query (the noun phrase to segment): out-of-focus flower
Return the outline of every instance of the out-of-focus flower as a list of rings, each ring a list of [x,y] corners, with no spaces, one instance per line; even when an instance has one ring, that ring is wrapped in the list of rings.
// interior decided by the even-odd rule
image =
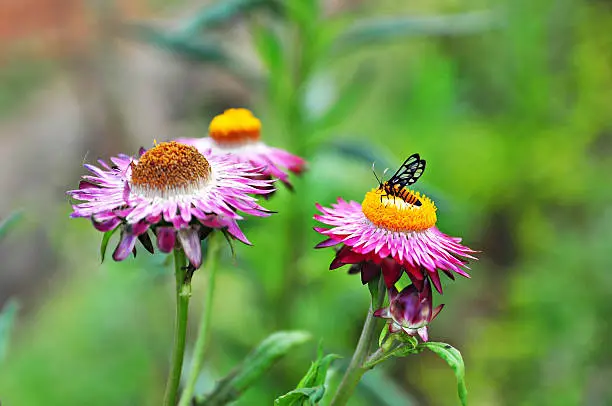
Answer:
[[[206,155],[201,153],[194,147],[174,142],[164,142],[147,151],[141,149],[138,159],[123,154],[112,158],[112,166],[100,159],[100,168],[88,164],[84,165],[93,175],[83,176],[78,189],[66,192],[81,203],[74,204],[71,217],[85,217],[91,219],[95,228],[103,233],[120,227],[121,239],[112,256],[119,262],[135,251],[135,243],[138,238],[147,250],[153,253],[153,247],[149,234],[150,229],[157,238],[157,245],[161,252],[169,253],[180,243],[191,264],[196,269],[200,267],[202,260],[200,241],[214,229],[223,229],[231,236],[245,243],[250,244],[236,222],[242,218],[237,211],[256,216],[267,216],[271,213],[260,206],[250,194],[269,194],[272,181],[255,179],[261,173],[251,165],[237,163],[228,155]]]
[[[420,291],[413,283],[400,292],[394,287],[389,288],[389,306],[375,311],[374,316],[389,319],[388,325],[390,333],[396,333],[402,330],[409,335],[414,336],[417,334],[421,337],[423,341],[428,341],[428,335],[427,326],[438,314],[442,309],[444,305],[440,305],[432,310],[432,291],[428,280],[425,280]]]
[[[268,178],[277,178],[291,189],[288,171],[299,174],[305,169],[305,161],[301,158],[281,149],[269,146],[260,140],[261,126],[261,121],[253,115],[251,111],[243,108],[227,109],[224,113],[214,117],[209,126],[209,137],[201,138],[181,138],[176,141],[194,146],[201,151],[210,150],[214,153],[228,153],[234,155],[240,162],[247,162],[256,167],[261,167],[264,175]]]
[[[379,274],[381,270],[387,286],[391,287],[398,281],[404,270],[414,283],[421,287],[424,279],[428,276],[438,291],[443,293],[438,271],[441,270],[454,280],[453,272],[469,277],[464,268],[468,269],[465,258],[475,259],[471,254],[476,252],[460,244],[461,239],[448,236],[439,231],[435,225],[437,220],[435,205],[429,198],[406,188],[400,196],[389,195],[380,188],[375,188],[366,194],[362,204],[354,201],[348,202],[340,198],[331,208],[315,205],[322,214],[315,214],[315,219],[332,228],[316,227],[315,230],[329,238],[315,247],[320,248],[342,244],[329,268],[334,269],[347,264],[355,264],[351,269],[352,273],[361,272],[362,282],[366,283]]]

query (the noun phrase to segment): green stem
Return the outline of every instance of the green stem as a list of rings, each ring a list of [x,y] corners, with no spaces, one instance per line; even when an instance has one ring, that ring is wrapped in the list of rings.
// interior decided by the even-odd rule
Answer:
[[[374,318],[374,311],[382,306],[386,291],[384,284],[384,278],[380,276],[378,282],[378,289],[375,297],[372,297],[372,301],[363,327],[359,341],[350,363],[332,400],[330,406],[343,406],[348,402],[361,378],[368,369],[363,366],[366,359],[367,359],[369,350],[376,335],[376,321]]]
[[[187,382],[180,399],[179,406],[189,406],[194,393],[196,383],[202,368],[206,346],[210,328],[210,323],[212,312],[213,297],[215,286],[218,252],[220,248],[219,237],[212,233],[208,237],[208,248],[206,262],[204,268],[209,274],[209,279],[207,289],[205,306],[201,316],[201,320],[198,335],[194,349],[191,367],[188,375]]]
[[[174,254],[176,285],[176,298],[177,304],[174,337],[174,344],[172,360],[171,371],[167,382],[163,406],[175,406],[179,387],[185,348],[186,335],[188,312],[188,306],[191,293],[191,285],[190,278],[187,278],[185,266],[187,265],[186,257],[182,249],[175,248]]]

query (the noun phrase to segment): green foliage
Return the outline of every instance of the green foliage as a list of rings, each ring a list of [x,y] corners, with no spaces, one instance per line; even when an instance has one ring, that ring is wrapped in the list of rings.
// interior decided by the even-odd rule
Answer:
[[[201,39],[195,36],[185,37],[174,33],[166,32],[158,28],[141,24],[131,26],[130,30],[133,36],[139,40],[168,51],[189,60],[200,62],[223,63],[227,63],[227,56],[222,48],[216,41],[208,39]]]
[[[14,229],[17,225],[23,218],[23,213],[19,211],[12,213],[6,218],[0,221],[0,240],[6,236],[10,231]]]
[[[275,406],[307,406],[319,404],[325,393],[325,384],[328,368],[334,360],[340,358],[338,355],[332,354],[324,355],[321,344],[318,351],[318,356],[304,376],[300,381],[295,389],[278,398],[274,402]]]
[[[10,299],[4,306],[0,312],[0,365],[6,356],[8,350],[10,337],[13,326],[16,320],[16,318],[19,308],[18,302],[14,299]]]
[[[104,233],[102,239],[100,246],[101,263],[103,263],[105,259],[106,254],[109,242],[112,237],[121,227],[117,227]]]
[[[248,355],[239,367],[234,370],[226,377],[221,380],[210,394],[196,403],[199,405],[223,405],[231,402],[235,400],[265,373],[275,363],[281,358],[290,353],[296,347],[306,342],[311,338],[310,334],[304,332],[294,331],[292,332],[278,332],[273,334],[266,339],[252,352]]]
[[[339,37],[334,45],[335,52],[355,51],[366,45],[371,45],[400,40],[414,36],[443,36],[472,34],[490,30],[498,25],[495,16],[489,12],[473,12],[463,14],[444,16],[422,17],[403,16],[399,17],[366,19],[357,21],[343,33]]]
[[[470,404],[478,406],[502,404],[540,406],[612,404],[612,388],[608,384],[612,350],[609,346],[612,280],[610,186],[612,146],[610,114],[612,103],[612,12],[605,1],[502,0],[491,2],[421,1],[360,2],[362,8],[329,17],[319,10],[315,21],[307,22],[309,10],[271,14],[252,9],[236,25],[256,26],[254,41],[266,69],[265,86],[253,88],[249,100],[264,124],[263,141],[306,157],[309,167],[301,177],[292,176],[293,195],[282,188],[264,205],[279,214],[239,223],[255,247],[237,245],[234,259],[227,250],[217,287],[211,345],[201,383],[204,393],[269,332],[282,328],[304,329],[323,339],[334,352],[347,356],[352,352],[369,302],[366,288],[343,268],[328,272],[333,250],[311,250],[323,238],[312,231],[315,201],[328,206],[339,196],[358,202],[375,183],[370,166],[374,160],[379,174],[415,151],[428,160],[427,171],[415,189],[434,191],[440,231],[462,237],[468,246],[482,251],[471,265],[471,279],[443,280],[445,309],[429,328],[432,339],[456,342],[469,366]],[[107,260],[101,268],[94,257],[100,237],[85,220],[67,222],[64,212],[43,219],[55,229],[50,234],[54,259],[23,285],[3,284],[3,289],[19,289],[19,300],[27,310],[16,322],[10,349],[0,369],[0,392],[3,404],[36,405],[158,405],[166,373],[172,318],[168,269],[158,265],[162,257],[143,255],[118,265]],[[439,360],[423,355],[391,360],[368,372],[349,406],[410,404],[395,395],[413,394],[412,404],[456,405],[455,378]],[[301,378],[310,356],[296,351],[262,376],[235,403],[240,406],[270,404]],[[5,115],[46,76],[44,65],[23,61],[5,71],[0,107]],[[189,44],[219,44],[225,19],[203,18],[205,25],[193,24],[199,35],[185,38]],[[226,55],[217,48],[208,56],[201,51],[199,59],[215,62]],[[194,297],[203,289],[204,272],[194,274]],[[191,17],[174,32],[154,32],[149,40],[183,32]],[[472,14],[485,3],[499,14]],[[48,213],[67,202],[44,201]],[[13,278],[12,268],[0,266],[3,277]],[[318,78],[325,78],[321,91],[311,91]],[[29,250],[38,251],[35,239],[22,244]],[[198,135],[206,131],[198,123],[179,123],[194,126]],[[249,65],[235,71],[260,72]],[[215,6],[237,4],[241,2],[217,1]],[[14,242],[11,233],[1,245]],[[39,149],[29,157],[34,165]],[[286,11],[279,1],[275,10]]]
[[[467,389],[465,383],[465,369],[463,359],[460,352],[456,349],[448,344],[437,342],[426,342],[419,345],[419,347],[428,349],[433,352],[448,363],[448,364],[454,372],[457,380],[458,395],[462,405],[467,406]]]

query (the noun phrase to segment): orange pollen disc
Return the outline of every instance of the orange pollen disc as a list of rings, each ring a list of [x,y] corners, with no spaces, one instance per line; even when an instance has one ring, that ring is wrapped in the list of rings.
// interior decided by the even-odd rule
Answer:
[[[212,139],[219,144],[241,144],[246,142],[260,140],[261,121],[252,114],[248,109],[240,108],[226,109],[224,113],[214,117],[209,126],[209,134]]]
[[[175,142],[162,142],[143,154],[137,162],[131,164],[132,173],[131,180],[131,186],[138,193],[150,194],[155,196],[168,197],[179,194],[185,194],[204,185],[209,180],[211,172],[210,164],[206,159],[195,147]]]
[[[422,231],[430,228],[435,225],[437,220],[435,204],[427,197],[409,189],[403,189],[400,197],[400,193],[396,193],[397,196],[387,195],[385,191],[378,188],[376,188],[367,193],[362,203],[362,210],[366,217],[375,225],[392,231],[404,232],[413,231]],[[421,205],[416,204],[417,200]]]

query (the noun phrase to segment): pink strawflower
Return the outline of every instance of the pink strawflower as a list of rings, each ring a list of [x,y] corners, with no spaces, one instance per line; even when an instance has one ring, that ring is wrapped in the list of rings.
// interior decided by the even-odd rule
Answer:
[[[157,245],[161,252],[169,253],[180,243],[191,264],[196,269],[200,267],[202,258],[200,241],[214,229],[220,229],[246,244],[250,244],[236,222],[242,218],[238,211],[255,216],[267,216],[271,213],[260,206],[250,194],[265,194],[270,192],[272,181],[255,179],[260,172],[251,165],[237,163],[227,155],[202,154],[196,148],[175,142],[162,143],[147,151],[141,150],[138,159],[123,154],[112,158],[112,167],[103,161],[99,161],[101,168],[88,164],[84,165],[93,175],[83,176],[78,189],[66,192],[81,203],[74,204],[71,217],[85,217],[91,219],[96,229],[107,232],[120,227],[121,239],[113,254],[114,260],[121,261],[135,250],[135,243],[138,238],[149,251],[153,251],[149,230],[157,237]]]
[[[299,174],[305,169],[305,161],[301,158],[281,149],[269,146],[260,140],[261,122],[249,110],[241,108],[227,110],[213,119],[209,127],[209,137],[201,138],[181,138],[176,141],[194,146],[201,151],[210,150],[214,153],[230,153],[240,162],[246,162],[256,167],[261,167],[263,175],[268,178],[277,178],[290,188],[289,172]]]
[[[388,195],[383,188],[376,188],[367,193],[362,204],[354,201],[348,202],[340,198],[331,208],[315,205],[322,214],[315,214],[315,219],[332,228],[316,227],[316,231],[329,238],[317,245],[317,249],[342,244],[329,268],[334,269],[347,264],[354,264],[350,272],[361,272],[363,283],[370,281],[381,272],[388,287],[393,286],[405,270],[415,285],[422,286],[424,278],[428,276],[438,291],[443,293],[438,271],[441,270],[454,280],[453,272],[468,277],[466,259],[475,259],[471,254],[476,252],[460,244],[461,239],[449,236],[439,231],[436,225],[436,208],[433,202],[425,196],[406,188],[402,193],[395,196]]]

